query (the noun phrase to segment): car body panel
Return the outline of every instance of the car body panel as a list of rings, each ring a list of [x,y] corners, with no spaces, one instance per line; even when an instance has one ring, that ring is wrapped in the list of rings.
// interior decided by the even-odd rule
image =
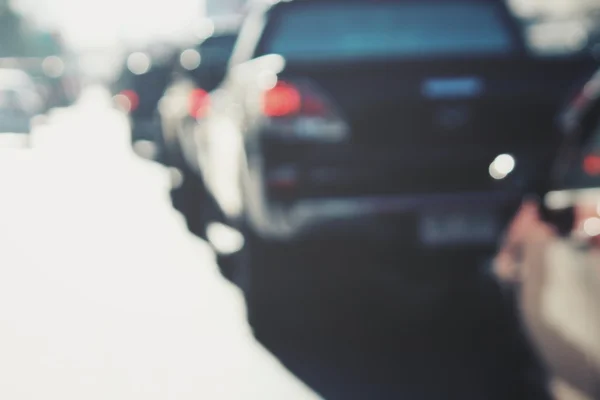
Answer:
[[[202,174],[207,186],[221,205],[233,201],[238,205],[224,212],[234,221],[243,211],[250,225],[263,237],[284,239],[315,234],[313,228],[356,216],[357,210],[372,216],[372,222],[381,223],[380,209],[415,214],[419,200],[430,199],[432,209],[443,208],[448,196],[461,199],[468,209],[470,192],[483,192],[490,198],[507,198],[506,203],[488,202],[490,208],[503,215],[516,211],[526,192],[537,184],[536,171],[546,170],[560,139],[553,118],[568,94],[593,70],[588,61],[556,58],[533,59],[518,51],[512,56],[505,57],[416,60],[369,60],[353,63],[291,62],[280,56],[260,53],[261,39],[254,43],[244,36],[236,47],[229,72],[221,87],[212,93],[210,113],[199,122],[195,133]],[[270,77],[300,85],[315,85],[333,104],[350,127],[350,136],[333,143],[269,134],[274,129],[261,113],[258,99],[264,91],[264,80]],[[503,153],[514,154],[519,166],[511,178],[501,182],[490,177],[488,169],[495,158]],[[279,5],[252,14],[242,32],[260,29]],[[296,193],[288,197],[276,195],[270,186],[272,179],[282,185],[294,185]],[[520,117],[520,110],[532,108],[530,120]],[[456,125],[443,116],[466,117]],[[545,85],[551,74],[556,85]],[[413,203],[413,199],[419,199],[410,211],[406,205]],[[386,154],[390,155],[388,166],[383,164]],[[545,146],[534,145],[535,141],[546,141]],[[546,71],[546,77],[539,76],[540,69]],[[526,140],[521,137],[526,132],[531,136]],[[315,185],[311,177],[321,181]]]

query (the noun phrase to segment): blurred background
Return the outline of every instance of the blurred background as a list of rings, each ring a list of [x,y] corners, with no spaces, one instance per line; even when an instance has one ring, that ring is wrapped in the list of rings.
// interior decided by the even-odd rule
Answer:
[[[132,49],[153,48],[157,52],[165,52],[197,42],[206,32],[207,18],[228,19],[242,18],[251,0],[236,0],[220,1],[181,0],[169,2],[116,1],[99,4],[78,2],[67,0],[3,0],[2,58],[40,58],[56,55],[64,57],[65,67],[70,71],[77,72],[87,79],[114,79],[121,62]],[[582,38],[585,34],[594,37],[598,18],[598,6],[594,0],[580,0],[568,1],[508,0],[515,12],[523,19],[523,23],[533,28],[531,41],[535,47],[552,46],[555,52],[559,40],[563,46],[579,46],[585,41],[592,47],[594,43]]]
[[[343,225],[341,230],[386,237],[383,244],[367,239],[342,240],[328,231],[324,239],[308,228],[306,242],[284,241],[296,221],[339,219],[376,210],[381,226],[395,204],[386,201],[352,204],[331,202],[318,209],[311,201],[286,220],[281,210],[295,204],[296,174],[285,148],[316,134],[318,145],[328,149],[349,129],[357,129],[360,111],[396,113],[372,96],[394,89],[393,64],[352,64],[336,66],[343,88],[308,54],[308,66],[292,64],[293,82],[278,81],[277,74],[286,73],[285,59],[250,60],[233,73],[236,59],[257,30],[250,22],[254,8],[281,2],[260,0],[0,0],[0,281],[0,398],[11,399],[371,399],[523,399],[600,400],[600,260],[597,250],[600,234],[600,157],[598,137],[577,150],[575,166],[569,164],[568,182],[553,188],[545,199],[563,213],[552,214],[553,229],[524,194],[493,253],[415,252],[399,228],[365,228],[358,224]],[[505,57],[481,68],[505,100],[494,100],[482,123],[504,128],[507,114],[517,122],[506,127],[526,133],[530,117],[547,128],[560,119],[581,121],[581,131],[599,129],[585,114],[597,109],[599,85],[592,72],[600,67],[600,0],[505,0],[522,36],[528,57],[548,63],[526,65]],[[237,173],[240,147],[254,149],[251,135],[261,129],[300,135],[286,144],[265,145],[264,166],[277,165],[266,178],[279,206],[271,225],[253,229],[241,215],[256,204],[245,204]],[[476,93],[479,81],[442,81],[483,64],[435,59],[429,95],[445,99],[449,91]],[[495,158],[485,160],[483,178],[500,186],[523,161],[506,142],[493,149]],[[386,195],[398,181],[360,171],[359,178],[343,175],[346,193],[374,187]],[[260,89],[270,93],[259,118],[250,97],[231,100],[254,72],[250,96]],[[322,153],[304,159],[326,158],[319,180],[342,178],[331,164],[345,153]],[[430,189],[437,202],[450,203],[442,192],[454,165],[437,165],[440,190]],[[462,108],[442,109],[441,124],[461,126]],[[232,135],[236,122],[250,133],[250,145]],[[409,186],[424,187],[429,175],[415,176]],[[551,147],[537,135],[527,149]],[[364,118],[369,131],[390,123]],[[383,157],[353,153],[358,163]],[[485,237],[492,225],[479,225],[476,236]],[[476,184],[476,175],[465,175],[460,185]],[[288,27],[308,29],[302,20],[290,20]],[[408,110],[425,91],[402,103]],[[487,151],[492,138],[468,154]],[[433,146],[414,152],[433,157]],[[439,227],[430,240],[445,241]],[[544,113],[550,101],[553,108],[567,113]],[[378,90],[377,72],[388,81]],[[501,201],[491,195],[473,203]],[[386,154],[401,149],[385,142]],[[288,38],[291,51],[302,41]],[[525,184],[515,178],[521,196]],[[465,228],[460,220],[453,235]],[[250,155],[241,164],[254,165]],[[364,67],[368,77],[356,75]]]

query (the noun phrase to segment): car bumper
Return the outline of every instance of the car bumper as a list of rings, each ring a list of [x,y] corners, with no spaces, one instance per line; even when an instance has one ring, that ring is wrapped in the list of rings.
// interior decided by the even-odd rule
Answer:
[[[544,164],[545,154],[537,149],[497,147],[481,148],[462,145],[451,148],[403,148],[374,145],[341,144],[287,143],[272,139],[264,139],[258,151],[250,152],[248,165],[249,175],[243,179],[251,184],[245,188],[246,208],[255,231],[262,236],[277,240],[289,240],[338,236],[360,236],[395,241],[413,248],[462,247],[495,248],[508,224],[516,213],[527,190]],[[423,225],[427,225],[429,230],[432,224],[424,221],[447,213],[492,215],[496,220],[494,234],[475,235],[469,240],[444,240],[443,234],[438,238],[422,238]],[[498,154],[512,154],[517,161],[516,166],[504,179],[494,179],[489,170]]]
[[[477,193],[437,194],[406,196],[383,196],[369,197],[304,199],[285,205],[281,204],[269,206],[258,220],[254,214],[255,227],[260,235],[275,240],[320,240],[335,237],[361,237],[382,241],[393,241],[411,248],[436,249],[447,248],[484,248],[495,249],[502,236],[505,229],[520,206],[523,196],[519,193],[475,192]],[[422,218],[432,214],[439,215],[456,212],[477,215],[492,215],[497,222],[492,232],[466,240],[440,240],[429,242],[420,236]]]

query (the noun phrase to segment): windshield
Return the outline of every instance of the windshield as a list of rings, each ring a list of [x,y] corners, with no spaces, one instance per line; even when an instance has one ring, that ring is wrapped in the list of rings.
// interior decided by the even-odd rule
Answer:
[[[416,2],[349,2],[342,7],[336,2],[299,2],[285,5],[274,18],[273,23],[261,50],[262,54],[274,53],[279,54],[290,60],[351,59],[389,57],[430,57],[460,55],[503,55],[515,51],[515,46],[510,30],[504,20],[501,5],[490,2],[458,1],[436,1]]]

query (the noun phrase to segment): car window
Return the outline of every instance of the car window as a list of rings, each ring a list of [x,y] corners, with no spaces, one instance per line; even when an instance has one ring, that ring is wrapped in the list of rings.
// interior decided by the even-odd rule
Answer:
[[[235,44],[237,36],[235,35],[223,35],[225,36],[220,36],[209,38],[202,43],[199,48],[203,63],[209,62],[210,63],[225,63],[229,60]]]
[[[280,54],[289,60],[344,59],[383,57],[431,57],[451,55],[468,55],[507,54],[517,50],[501,5],[494,2],[456,1],[415,1],[397,2],[298,2],[284,5],[274,13],[271,27],[260,49],[262,55],[270,53]]]

